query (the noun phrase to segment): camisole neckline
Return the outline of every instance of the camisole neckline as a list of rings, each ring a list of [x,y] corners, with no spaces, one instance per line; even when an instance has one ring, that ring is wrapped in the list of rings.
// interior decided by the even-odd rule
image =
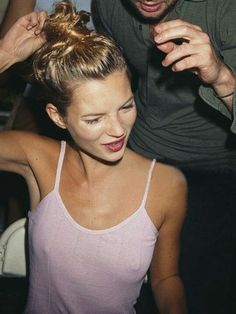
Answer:
[[[61,206],[59,206],[62,212],[69,222],[77,229],[84,232],[92,234],[103,234],[111,232],[117,230],[121,228],[137,217],[142,210],[145,216],[148,221],[149,221],[154,232],[158,232],[156,227],[150,218],[146,210],[145,206],[147,198],[153,170],[156,162],[155,158],[152,161],[147,174],[147,179],[143,196],[139,207],[131,214],[126,218],[117,224],[113,226],[103,229],[90,229],[85,227],[80,224],[71,216],[64,203],[60,194],[59,189],[61,175],[63,164],[66,148],[66,142],[61,140],[61,148],[58,161],[55,183],[52,191],[47,194],[41,201],[40,203],[45,199],[49,198],[52,194],[56,197],[58,201]],[[29,212],[29,217],[33,213]]]

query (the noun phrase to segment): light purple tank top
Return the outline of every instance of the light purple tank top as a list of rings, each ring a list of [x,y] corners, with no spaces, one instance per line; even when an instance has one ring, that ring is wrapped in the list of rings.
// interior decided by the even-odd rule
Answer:
[[[34,314],[124,314],[135,313],[134,307],[147,271],[150,265],[156,240],[158,236],[158,232],[145,210],[145,206],[152,173],[155,163],[155,159],[151,164],[147,177],[147,182],[142,201],[139,208],[130,216],[119,224],[104,230],[91,230],[81,226],[72,218],[64,205],[59,193],[59,185],[66,144],[62,141],[54,189],[40,202],[36,209],[29,213],[29,241],[30,275],[29,295],[25,313]]]

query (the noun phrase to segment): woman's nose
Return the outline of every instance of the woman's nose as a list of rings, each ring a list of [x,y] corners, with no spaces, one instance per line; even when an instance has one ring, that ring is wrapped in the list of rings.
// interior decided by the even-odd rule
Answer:
[[[117,137],[117,138],[122,136],[124,133],[124,129],[120,121],[118,116],[112,118],[111,119],[110,117],[107,128],[107,133],[111,136]]]

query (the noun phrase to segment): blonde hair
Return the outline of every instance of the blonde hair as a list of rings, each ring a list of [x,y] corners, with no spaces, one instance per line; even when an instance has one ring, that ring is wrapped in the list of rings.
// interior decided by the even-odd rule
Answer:
[[[44,25],[44,31],[46,38],[46,43],[35,53],[33,63],[33,70],[36,81],[45,87],[51,95],[52,101],[62,114],[66,114],[66,109],[69,104],[72,90],[74,86],[86,80],[99,79],[103,79],[115,71],[120,70],[128,70],[121,51],[112,39],[97,33],[88,29],[86,25],[89,20],[89,13],[83,11],[77,12],[70,1],[61,1],[55,5],[55,12],[47,18]]]

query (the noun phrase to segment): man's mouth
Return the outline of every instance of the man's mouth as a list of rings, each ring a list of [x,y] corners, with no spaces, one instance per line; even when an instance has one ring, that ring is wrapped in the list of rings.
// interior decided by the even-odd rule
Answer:
[[[151,2],[140,2],[140,7],[142,11],[149,13],[154,13],[158,11],[159,11],[160,7],[161,7],[161,3]]]

